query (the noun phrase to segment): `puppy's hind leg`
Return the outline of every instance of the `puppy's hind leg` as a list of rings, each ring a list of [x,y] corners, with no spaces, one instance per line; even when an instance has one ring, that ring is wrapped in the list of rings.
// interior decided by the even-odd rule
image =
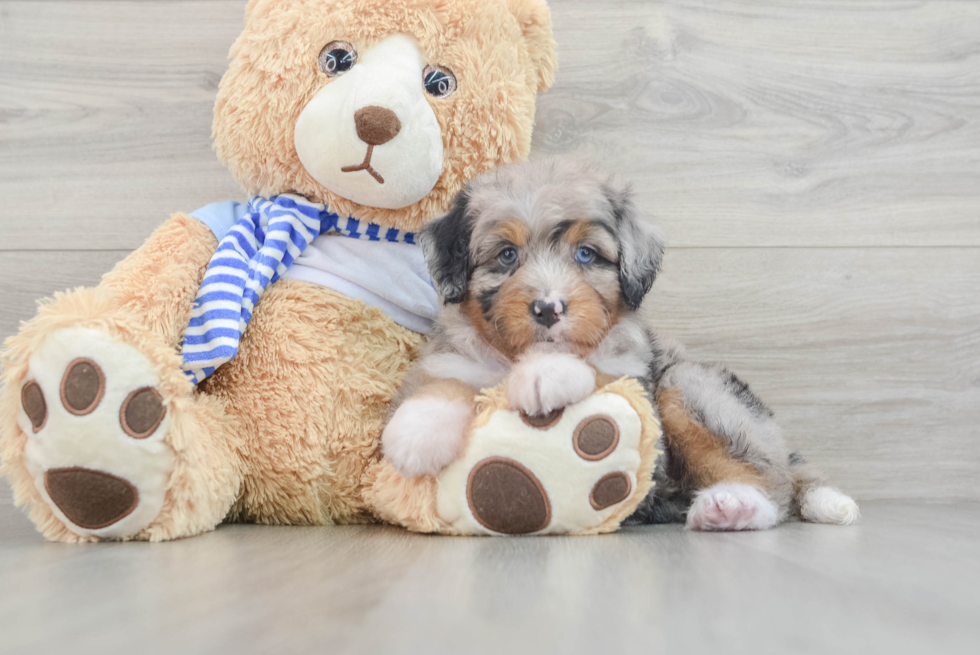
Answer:
[[[657,399],[661,415],[665,439],[671,463],[669,475],[686,491],[695,495],[687,514],[687,527],[696,530],[756,530],[772,528],[780,521],[780,507],[767,493],[769,485],[764,474],[750,464],[733,456],[722,437],[714,433],[693,417],[685,406],[681,390],[667,389],[659,393]]]
[[[794,489],[794,500],[793,507],[794,513],[804,520],[817,523],[848,525],[855,523],[860,519],[860,511],[856,502],[850,497],[828,483],[826,476],[807,463],[799,453],[794,452],[789,457],[790,469],[793,475]]]

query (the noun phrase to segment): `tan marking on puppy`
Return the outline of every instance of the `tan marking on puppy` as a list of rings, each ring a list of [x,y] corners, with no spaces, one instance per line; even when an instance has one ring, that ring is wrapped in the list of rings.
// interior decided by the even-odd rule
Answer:
[[[524,247],[530,239],[530,231],[527,225],[521,220],[516,219],[501,222],[494,226],[491,235],[496,236],[519,247]]]
[[[681,391],[672,387],[658,393],[657,399],[666,446],[674,459],[674,466],[684,471],[680,481],[684,488],[690,490],[703,489],[722,482],[749,484],[766,491],[765,479],[758,470],[749,463],[738,460],[730,454],[720,438],[691,416],[685,407]]]
[[[389,419],[403,402],[409,398],[438,398],[450,401],[455,400],[475,405],[475,397],[480,393],[478,389],[455,378],[443,378],[433,376],[415,367],[405,379],[398,395],[389,406]]]
[[[562,240],[570,246],[575,247],[588,238],[591,234],[593,229],[589,221],[583,220],[576,220],[565,232],[562,236]]]
[[[618,259],[618,245],[616,240],[602,227],[592,220],[576,220],[565,230],[560,240],[573,249],[583,245],[591,247],[608,260],[614,262]]]
[[[606,386],[614,382],[619,378],[602,372],[596,369],[596,387],[601,388]]]
[[[615,293],[605,298],[583,280],[577,280],[568,293],[569,316],[566,337],[572,348],[572,352],[583,358],[588,356],[602,341],[611,329],[619,320],[619,294]]]
[[[412,396],[413,399],[424,398],[437,398],[448,401],[456,401],[467,404],[475,405],[475,398],[479,392],[475,388],[456,379],[445,379],[431,378],[431,382],[427,383],[416,391]]]
[[[478,299],[470,292],[461,305],[461,309],[480,335],[490,344],[510,359],[514,360],[535,342],[536,336],[533,322],[528,318],[529,312],[528,307],[537,297],[535,291],[524,283],[525,271],[520,270],[502,284],[488,315],[484,315]]]

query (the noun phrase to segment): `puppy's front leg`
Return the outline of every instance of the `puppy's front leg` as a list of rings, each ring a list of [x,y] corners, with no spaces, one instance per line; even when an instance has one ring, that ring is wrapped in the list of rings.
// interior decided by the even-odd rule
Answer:
[[[530,415],[543,415],[581,401],[596,389],[596,370],[583,360],[571,354],[548,353],[526,355],[515,366],[508,377],[508,394],[511,407],[521,410]]]
[[[438,379],[417,389],[414,394],[400,405],[391,417],[383,432],[381,442],[383,454],[404,477],[413,477],[426,474],[435,475],[460,456],[469,427],[475,412],[474,399],[478,391],[471,386],[454,379]]]

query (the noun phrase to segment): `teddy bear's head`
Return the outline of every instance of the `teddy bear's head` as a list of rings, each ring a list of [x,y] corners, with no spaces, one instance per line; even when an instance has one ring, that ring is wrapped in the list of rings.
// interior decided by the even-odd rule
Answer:
[[[415,229],[445,209],[466,181],[498,165],[525,158],[530,146],[536,93],[551,85],[557,64],[548,8],[543,0],[250,0],[246,9],[246,28],[233,46],[231,64],[220,85],[214,120],[215,147],[219,157],[251,195],[298,193],[329,206],[332,211],[403,229]]]

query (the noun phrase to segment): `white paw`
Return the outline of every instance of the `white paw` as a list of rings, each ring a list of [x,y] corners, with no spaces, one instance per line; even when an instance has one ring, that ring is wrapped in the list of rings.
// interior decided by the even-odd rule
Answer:
[[[778,523],[778,507],[757,488],[749,485],[720,483],[698,492],[688,514],[686,528],[707,531],[732,531],[769,529]]]
[[[801,514],[804,520],[819,523],[847,525],[855,523],[860,519],[860,509],[854,500],[836,489],[826,486],[812,488],[804,494],[800,501]]]
[[[436,398],[419,398],[409,400],[400,406],[385,428],[382,437],[382,452],[403,477],[435,475],[460,456],[465,435],[472,417],[472,408],[464,403]]]
[[[152,522],[161,510],[175,459],[173,451],[165,441],[170,419],[166,401],[157,390],[161,380],[153,364],[136,349],[92,328],[69,328],[51,334],[29,359],[29,370],[20,392],[19,425],[26,435],[25,465],[34,479],[36,489],[55,515],[76,534],[119,539],[134,535]]]
[[[596,371],[581,359],[571,354],[538,354],[526,357],[515,366],[508,378],[508,393],[511,407],[525,412],[530,415],[543,415],[583,400],[595,390]]]

